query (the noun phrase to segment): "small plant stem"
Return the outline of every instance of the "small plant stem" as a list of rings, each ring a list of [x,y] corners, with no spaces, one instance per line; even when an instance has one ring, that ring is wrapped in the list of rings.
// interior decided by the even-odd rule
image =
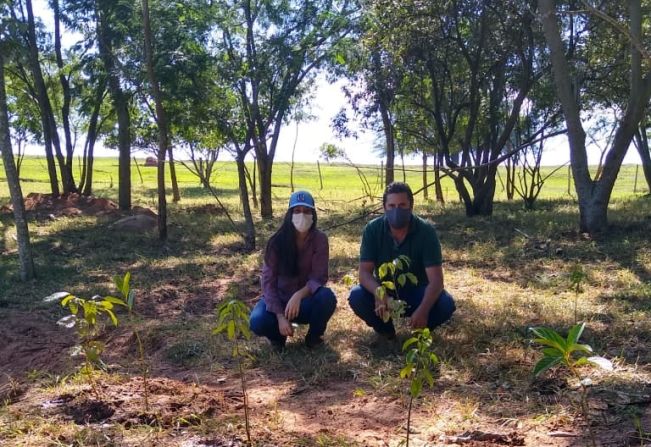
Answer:
[[[581,386],[581,407],[587,426],[588,433],[590,438],[591,444],[592,447],[596,447],[596,442],[594,434],[591,426],[589,414],[588,403],[587,399],[588,395],[588,388],[583,384],[582,379],[575,367],[570,364],[568,364],[573,375],[578,379]]]
[[[239,373],[240,377],[243,396],[243,400],[245,415],[245,425],[248,445],[251,446],[252,444],[250,430],[249,418],[248,405],[248,399],[247,392],[246,381],[242,365],[241,357],[238,355],[237,357]],[[236,349],[239,355],[239,342],[235,338]]]
[[[594,434],[590,423],[589,414],[588,402],[587,400],[588,390],[585,385],[581,384],[582,389],[581,398],[581,404],[583,413],[586,420],[587,427],[591,442],[592,447],[596,447],[596,442]]]
[[[578,303],[578,296],[579,292],[578,289],[578,285],[576,289],[575,288],[575,293],[574,312],[574,323],[576,326],[578,319],[578,313],[577,309]]]
[[[408,408],[407,430],[406,441],[406,447],[409,447],[410,431],[411,412],[412,408],[413,396],[410,392],[410,398]]]
[[[149,412],[148,386],[148,368],[145,360],[144,353],[144,349],[143,344],[137,329],[134,329],[134,334],[136,338],[138,346],[138,350],[140,361],[141,369],[141,373],[143,380],[143,391],[145,407],[145,411]]]

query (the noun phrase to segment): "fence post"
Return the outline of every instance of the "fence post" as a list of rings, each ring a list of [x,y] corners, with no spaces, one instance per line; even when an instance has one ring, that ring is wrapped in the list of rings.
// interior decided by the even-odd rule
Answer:
[[[637,187],[638,177],[639,165],[636,164],[635,176],[634,183],[634,193],[637,193]]]
[[[319,175],[320,185],[320,190],[324,189],[323,188],[322,172],[321,172],[319,160],[317,160],[317,166]]]

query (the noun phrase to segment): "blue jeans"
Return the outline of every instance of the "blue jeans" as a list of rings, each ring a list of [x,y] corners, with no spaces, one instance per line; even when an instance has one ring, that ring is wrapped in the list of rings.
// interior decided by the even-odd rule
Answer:
[[[375,312],[375,298],[373,294],[369,292],[360,285],[358,285],[351,290],[349,297],[349,303],[354,313],[377,332],[384,334],[395,334],[395,330],[392,319],[385,323]],[[432,307],[429,313],[428,320],[428,327],[431,329],[442,324],[450,319],[456,308],[453,298],[444,289],[436,302]],[[426,286],[407,287],[398,290],[400,299],[404,300],[407,304],[405,315],[410,316],[422,302]]]
[[[292,322],[310,325],[306,338],[315,339],[322,336],[325,332],[327,324],[334,312],[336,307],[336,297],[330,288],[324,287],[320,287],[316,293],[302,300],[298,316]],[[266,305],[263,299],[260,299],[256,306],[252,310],[250,316],[250,328],[256,335],[266,337],[273,342],[285,342],[286,338],[280,334],[277,318],[274,313],[267,311]]]

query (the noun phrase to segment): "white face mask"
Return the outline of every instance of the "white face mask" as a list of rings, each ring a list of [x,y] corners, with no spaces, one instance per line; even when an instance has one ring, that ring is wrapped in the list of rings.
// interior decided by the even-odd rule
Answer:
[[[310,214],[297,213],[292,215],[292,222],[297,231],[304,233],[308,231],[311,227],[313,223],[313,216]]]

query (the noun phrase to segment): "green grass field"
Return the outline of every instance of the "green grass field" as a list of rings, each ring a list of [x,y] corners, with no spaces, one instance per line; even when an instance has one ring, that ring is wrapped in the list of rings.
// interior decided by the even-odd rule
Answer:
[[[239,379],[225,343],[210,335],[216,305],[227,297],[239,297],[251,307],[260,295],[259,276],[264,244],[278,225],[289,194],[289,166],[281,162],[274,168],[274,220],[266,222],[256,218],[258,250],[248,253],[222,213],[207,211],[204,205],[216,203],[192,175],[179,167],[182,202],[169,205],[169,241],[159,242],[155,233],[133,234],[111,230],[108,219],[91,216],[29,220],[38,279],[24,284],[17,280],[17,258],[11,213],[0,214],[0,340],[0,445],[157,446],[243,445],[242,402],[238,393]],[[568,193],[566,168],[548,181],[535,211],[525,211],[518,200],[507,202],[499,186],[493,217],[467,218],[449,183],[445,205],[417,197],[416,212],[435,222],[443,248],[446,287],[457,300],[457,310],[450,324],[436,330],[433,348],[441,360],[435,383],[415,404],[413,446],[449,445],[439,439],[477,432],[513,436],[512,445],[567,447],[589,445],[588,423],[602,445],[647,445],[651,440],[651,250],[651,197],[644,195],[640,176],[637,193],[633,193],[635,167],[623,167],[609,209],[610,233],[596,240],[578,232],[578,206]],[[346,275],[356,275],[360,237],[365,221],[361,184],[353,168],[322,165],[324,187],[321,191],[316,165],[298,164],[295,171],[295,186],[315,192],[320,224],[330,240],[330,284],[338,299],[337,311],[329,324],[323,349],[308,351],[296,337],[282,356],[271,352],[265,340],[253,339],[245,345],[254,358],[248,365],[254,444],[260,446],[398,446],[404,435],[407,387],[398,375],[404,361],[398,344],[383,345],[348,307]],[[98,377],[106,403],[116,413],[96,423],[80,423],[74,419],[91,398],[87,381],[77,373],[79,360],[68,355],[75,338],[55,322],[66,313],[59,306],[42,302],[42,298],[61,289],[84,297],[114,292],[111,276],[129,271],[138,294],[138,321],[130,324],[122,311],[120,327],[104,331],[106,369]],[[556,370],[536,381],[530,372],[540,355],[531,342],[528,327],[544,325],[565,332],[574,322],[575,298],[579,319],[588,325],[582,340],[615,364],[615,372],[606,373],[586,367],[580,371],[592,380],[590,403],[591,421],[585,421],[580,410],[577,381]],[[221,163],[212,181],[233,215],[241,221],[234,163]],[[132,328],[141,329],[151,373],[151,407],[148,413],[142,409],[141,385]],[[144,185],[133,167],[133,203],[156,209],[155,168],[142,168]],[[113,159],[98,159],[95,195],[117,199],[117,162]],[[28,158],[23,169],[23,192],[49,192],[42,159]],[[570,289],[570,272],[579,264],[588,275],[580,295]],[[407,180],[416,188],[422,180],[419,173],[409,173]],[[9,201],[5,182],[0,182],[0,204]],[[399,324],[400,341],[409,336],[408,326]],[[368,179],[377,179],[377,168],[366,168]],[[485,447],[504,444],[475,441]],[[569,432],[570,438],[549,435]]]
[[[297,163],[294,170],[294,187],[311,190],[321,202],[345,204],[364,195],[361,181],[356,170],[349,166],[321,163],[322,189],[317,164]],[[118,188],[118,169],[117,158],[97,158],[95,162],[94,183],[95,195],[117,200]],[[23,193],[37,192],[44,193],[50,192],[46,166],[44,157],[25,157],[21,173]],[[132,185],[134,202],[153,206],[156,200],[156,167],[144,167],[144,160],[138,160],[143,180],[132,162]],[[612,195],[612,199],[629,198],[648,193],[641,169],[632,164],[622,167]],[[218,162],[212,180],[212,185],[225,195],[227,201],[237,202],[237,174],[234,162]],[[562,168],[547,180],[539,197],[543,199],[569,198],[575,194],[573,185],[570,178],[570,195],[568,195],[568,168]],[[176,166],[179,185],[185,191],[184,198],[190,204],[196,199],[202,200],[210,195],[200,187],[197,177],[178,162]],[[273,184],[273,196],[281,202],[290,193],[290,163],[279,162],[274,165]],[[362,170],[375,195],[381,195],[382,187],[380,168],[364,166]],[[407,166],[406,180],[415,191],[423,186],[422,174],[416,166]],[[458,196],[450,179],[444,178],[442,187],[446,201],[456,201]],[[502,185],[506,173],[501,167],[495,201],[506,201],[506,194]],[[0,204],[8,201],[8,189],[4,177],[4,170],[0,169]],[[395,175],[396,180],[403,180],[402,171],[397,168]],[[553,171],[555,167],[543,167],[543,176]],[[428,181],[432,181],[433,175],[429,171]],[[433,197],[433,188],[430,188],[430,197]],[[422,201],[422,194],[416,199]],[[250,173],[254,168],[249,164]],[[168,175],[167,186],[170,185]]]

